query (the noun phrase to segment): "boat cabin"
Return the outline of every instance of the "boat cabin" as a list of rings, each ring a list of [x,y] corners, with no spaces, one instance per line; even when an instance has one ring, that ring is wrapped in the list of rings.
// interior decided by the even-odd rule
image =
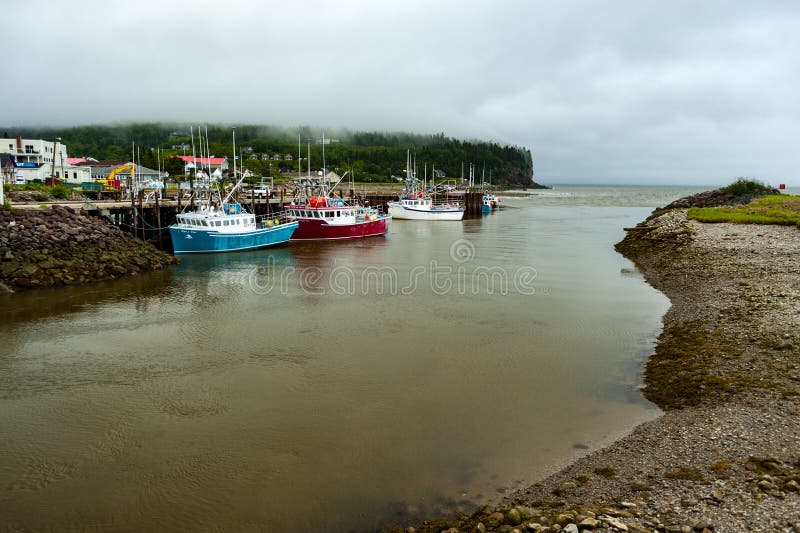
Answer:
[[[243,212],[240,204],[227,203],[217,210],[213,205],[209,207],[203,206],[197,211],[177,214],[177,224],[186,228],[227,233],[235,233],[256,228],[255,215]]]
[[[377,215],[362,207],[347,205],[343,199],[319,197],[313,197],[308,199],[307,205],[291,205],[286,208],[288,218],[291,220],[317,220],[332,225],[347,225],[356,223],[357,221],[377,219]]]

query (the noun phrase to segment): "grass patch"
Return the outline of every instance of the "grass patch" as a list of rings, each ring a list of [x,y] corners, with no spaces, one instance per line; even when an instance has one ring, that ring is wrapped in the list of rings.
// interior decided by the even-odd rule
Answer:
[[[670,479],[676,479],[690,481],[703,481],[703,475],[698,469],[689,467],[679,467],[677,470],[665,472],[664,477]]]
[[[770,195],[755,199],[747,205],[722,207],[690,208],[687,213],[687,218],[709,223],[726,222],[731,223],[754,224],[800,225],[800,196],[778,195]]]
[[[710,468],[714,472],[717,477],[722,478],[729,478],[732,470],[732,464],[730,461],[722,459],[724,460],[719,460],[712,464]]]
[[[608,466],[604,467],[594,468],[594,473],[607,478],[610,478],[616,475],[616,469],[613,467]]]

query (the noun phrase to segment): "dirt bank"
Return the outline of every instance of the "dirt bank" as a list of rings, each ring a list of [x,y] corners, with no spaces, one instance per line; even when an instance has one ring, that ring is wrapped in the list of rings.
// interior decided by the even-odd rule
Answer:
[[[717,224],[703,224],[686,220],[684,208],[657,210],[657,215],[634,228],[616,248],[635,262],[650,284],[665,293],[672,301],[656,351],[645,366],[644,395],[666,411],[660,418],[644,424],[610,447],[591,453],[555,475],[520,490],[500,504],[457,519],[429,521],[412,529],[416,531],[540,531],[729,532],[753,531],[800,532],[800,274],[800,231],[793,227]]]

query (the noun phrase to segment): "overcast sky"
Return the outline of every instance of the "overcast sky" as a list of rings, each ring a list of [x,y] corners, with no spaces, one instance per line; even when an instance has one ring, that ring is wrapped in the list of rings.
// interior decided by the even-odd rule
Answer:
[[[798,138],[800,119],[800,2],[673,1],[405,0],[397,3],[376,0],[202,1],[27,0],[8,2],[3,9],[4,64],[0,95],[3,126],[92,124],[125,121],[166,121],[193,124],[225,122],[435,133],[521,145],[532,149],[537,182],[665,183],[707,185],[728,182],[741,175],[800,186]]]

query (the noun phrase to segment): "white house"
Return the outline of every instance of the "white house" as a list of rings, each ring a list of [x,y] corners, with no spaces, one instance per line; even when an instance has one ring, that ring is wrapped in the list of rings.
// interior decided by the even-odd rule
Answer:
[[[0,139],[0,153],[3,163],[2,173],[4,182],[23,184],[32,181],[43,181],[51,177],[65,181],[76,183],[90,180],[91,176],[86,170],[69,164],[66,146],[59,141],[24,139],[18,136],[14,139]]]

